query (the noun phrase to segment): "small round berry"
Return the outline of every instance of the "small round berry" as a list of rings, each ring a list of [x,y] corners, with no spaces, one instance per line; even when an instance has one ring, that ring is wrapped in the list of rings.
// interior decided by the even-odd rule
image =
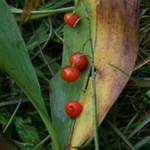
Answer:
[[[66,103],[65,110],[68,116],[73,117],[74,117],[78,116],[81,112],[82,111],[82,107],[80,103],[74,100],[70,100]]]
[[[75,27],[77,23],[79,20],[79,18],[77,14],[71,12],[67,12],[64,16],[64,22],[70,26]]]
[[[78,68],[72,66],[66,65],[68,66],[64,66],[61,71],[61,75],[62,79],[66,80],[64,81],[72,82],[76,81],[79,77],[80,73]]]
[[[78,68],[81,69],[85,69],[88,63],[88,61],[87,56],[79,52],[75,52],[77,53],[73,53],[70,57],[69,60],[71,65],[73,65]]]

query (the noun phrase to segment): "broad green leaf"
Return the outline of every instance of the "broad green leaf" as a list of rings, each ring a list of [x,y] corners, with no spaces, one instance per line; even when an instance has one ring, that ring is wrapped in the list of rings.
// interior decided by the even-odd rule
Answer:
[[[39,83],[33,66],[29,57],[25,44],[13,15],[12,15],[8,6],[5,0],[1,0],[0,3],[0,55],[0,67],[4,69],[15,81],[20,87],[30,100],[36,109],[43,120],[44,123],[51,137],[54,149],[59,150],[59,148],[55,132],[53,128],[46,108],[42,96]]]
[[[64,110],[65,105],[68,100],[73,99],[77,100],[77,102],[80,98],[81,93],[84,93],[85,88],[88,78],[90,71],[90,64],[89,62],[89,66],[86,68],[87,69],[80,72],[80,77],[76,82],[70,83],[67,82],[61,79],[60,72],[50,81],[50,98],[51,106],[52,120],[54,125],[57,132],[57,136],[59,137],[59,142],[61,146],[61,150],[62,149],[69,144],[69,138],[71,130],[72,121],[74,121],[69,117],[67,116]],[[74,52],[81,51],[89,56],[91,56],[90,44],[89,35],[90,35],[89,28],[89,22],[88,24],[86,9],[82,3],[77,6],[76,5],[75,11],[79,14],[82,19],[79,21],[78,25],[74,28],[71,27],[67,25],[65,25],[64,30],[64,39],[63,58],[62,67],[69,64],[69,56]],[[90,62],[90,58],[89,61]]]
[[[39,109],[45,113],[47,113],[47,112],[41,93],[40,87],[32,64],[28,54],[27,51],[24,41],[21,35],[18,27],[15,21],[13,16],[10,11],[9,8],[4,0],[1,0],[0,3],[0,46],[1,44],[0,51],[0,67],[4,69],[17,83],[22,89],[32,102],[33,103],[35,107]]]
[[[137,54],[138,46],[138,9],[139,1],[128,1],[125,3],[122,1],[113,1],[109,0],[103,1],[92,1],[88,0],[82,1],[79,0],[75,9],[75,12],[77,12],[81,18],[80,22],[75,28],[67,27],[67,24],[64,30],[64,44],[63,59],[62,66],[63,66],[69,63],[68,60],[70,54],[81,49],[86,40],[92,38],[94,53],[94,64],[96,71],[96,87],[97,109],[98,122],[100,124],[113,104],[116,100],[126,84],[133,68]],[[62,149],[66,146],[71,142],[71,146],[76,147],[80,146],[93,132],[93,110],[91,94],[93,90],[92,83],[92,79],[93,78],[89,77],[90,67],[82,73],[78,81],[74,83],[67,83],[62,80],[59,73],[53,78],[50,85],[51,87],[51,95],[50,99],[52,108],[52,117],[59,137],[59,141]],[[66,115],[64,110],[65,104],[69,99],[74,99],[74,98],[80,101],[83,107],[83,111],[75,120],[71,119]],[[88,41],[85,47],[85,53],[91,55],[90,43]],[[90,23],[87,21],[89,16]],[[84,88],[86,90],[83,92]],[[126,76],[127,73],[129,76]],[[126,74],[122,73],[125,72]]]
[[[27,149],[31,148],[30,149],[32,148],[40,142],[40,138],[37,130],[35,127],[36,126],[33,126],[30,118],[26,118],[24,121],[21,117],[15,117],[15,121],[14,119],[15,122],[16,130],[21,139],[24,143],[30,143],[30,146],[26,147],[26,149],[29,148]]]

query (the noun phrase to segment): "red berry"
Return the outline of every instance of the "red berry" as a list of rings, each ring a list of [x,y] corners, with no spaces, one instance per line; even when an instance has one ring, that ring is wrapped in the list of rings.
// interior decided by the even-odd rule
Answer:
[[[66,65],[68,66],[64,66],[61,71],[61,75],[62,79],[66,80],[64,81],[72,82],[76,81],[79,77],[80,73],[78,68],[72,66]]]
[[[74,13],[70,12],[67,12],[64,16],[64,22],[70,26],[75,27],[75,26],[77,23],[79,19],[78,15]]]
[[[73,65],[74,63],[74,66],[80,69],[85,69],[88,63],[88,61],[87,56],[79,52],[75,52],[77,53],[73,53],[70,57],[69,61],[71,62],[69,63]]]
[[[65,108],[65,110],[68,116],[75,117],[81,113],[82,109],[82,107],[80,103],[74,100],[71,100],[67,102]]]

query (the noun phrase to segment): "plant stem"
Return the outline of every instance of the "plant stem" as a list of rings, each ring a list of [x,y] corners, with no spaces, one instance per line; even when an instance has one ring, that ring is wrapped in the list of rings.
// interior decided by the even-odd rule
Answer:
[[[94,134],[95,150],[99,150],[98,135],[98,129],[97,114],[97,107],[96,92],[96,77],[94,63],[94,51],[93,44],[94,44],[92,40],[91,27],[90,16],[88,12],[88,8],[87,10],[85,3],[84,6],[85,6],[87,13],[87,17],[88,17],[87,19],[89,23],[89,34],[90,40],[89,38],[90,42],[91,53],[92,57],[91,66],[92,71],[91,69],[92,73],[92,100],[93,114],[93,118]]]
[[[47,137],[43,139],[40,143],[35,146],[32,150],[35,150],[45,143],[46,141],[50,139],[50,138],[49,134]]]
[[[99,150],[98,137],[98,129],[97,114],[97,109],[96,94],[96,78],[94,65],[94,61],[93,60],[91,64],[92,66],[92,101],[93,105],[92,103],[93,108],[93,112],[94,126],[94,136],[95,146],[96,148],[94,149]]]
[[[94,64],[94,53],[92,43],[92,38],[90,38],[90,43],[92,54],[93,61],[92,59],[91,63],[92,79],[92,100],[93,114],[93,118],[94,124],[93,122],[94,128],[94,138],[95,146],[95,150],[99,150],[98,135],[98,129],[97,114],[97,107],[96,92],[96,76]]]
[[[63,13],[69,11],[71,11],[75,8],[72,6],[70,7],[62,8],[50,10],[43,10],[31,11],[31,15],[30,19],[36,19],[45,17],[56,14]],[[12,13],[21,15],[23,11],[22,9],[15,8],[11,6],[10,9]],[[16,21],[20,20],[20,16],[15,18],[18,20]]]
[[[53,150],[60,150],[58,142],[58,139],[55,131],[53,127],[50,119],[47,113],[46,113],[42,110],[36,107],[36,108],[44,123],[47,129],[52,141]]]

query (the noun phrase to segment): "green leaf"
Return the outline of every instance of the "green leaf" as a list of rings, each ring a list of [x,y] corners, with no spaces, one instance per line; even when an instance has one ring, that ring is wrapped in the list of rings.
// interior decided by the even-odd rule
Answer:
[[[36,126],[33,126],[30,118],[26,118],[24,121],[21,117],[16,117],[15,120],[15,124],[18,134],[24,143],[30,143],[30,146],[26,147],[27,148],[32,148],[40,142],[40,138],[37,130],[35,127]]]
[[[7,5],[4,0],[1,0],[0,3],[0,46],[1,44],[0,51],[0,67],[4,69],[17,83],[22,89],[32,102],[34,106],[42,111],[47,112],[41,93],[39,84],[32,64],[29,57],[25,44],[18,27],[15,21],[13,16],[10,11],[8,6]]]
[[[10,117],[10,115],[8,111],[4,108],[1,108],[0,111],[0,124],[3,126],[5,126],[7,123]]]
[[[59,143],[62,149],[69,144],[69,136],[71,131],[71,127],[73,120],[67,116],[64,109],[65,105],[68,100],[73,99],[78,101],[80,98],[81,93],[83,93],[85,89],[86,83],[88,79],[88,76],[90,72],[90,62],[89,65],[86,69],[87,70],[80,71],[80,77],[76,82],[70,83],[67,82],[61,79],[60,72],[59,70],[58,74],[50,81],[50,98],[51,106],[52,120],[59,138]],[[90,36],[89,29],[89,25],[87,17],[86,10],[83,4],[81,2],[80,4],[76,6],[75,11],[82,19],[80,20],[75,28],[70,27],[67,25],[65,25],[64,30],[64,39],[63,56],[62,67],[69,64],[69,56],[73,53],[79,51],[83,51],[83,53],[89,56],[91,56],[90,42],[89,40]]]
[[[43,120],[44,123],[47,128],[50,135],[51,136],[54,149],[59,150],[59,148],[55,132],[53,128],[43,99],[42,96],[39,83],[33,66],[30,59],[23,39],[21,35],[20,31],[14,18],[10,11],[9,7],[8,6],[5,1],[6,0],[1,0],[0,3],[0,46],[1,44],[0,51],[0,68],[2,68],[13,78],[30,100],[36,109]]]

